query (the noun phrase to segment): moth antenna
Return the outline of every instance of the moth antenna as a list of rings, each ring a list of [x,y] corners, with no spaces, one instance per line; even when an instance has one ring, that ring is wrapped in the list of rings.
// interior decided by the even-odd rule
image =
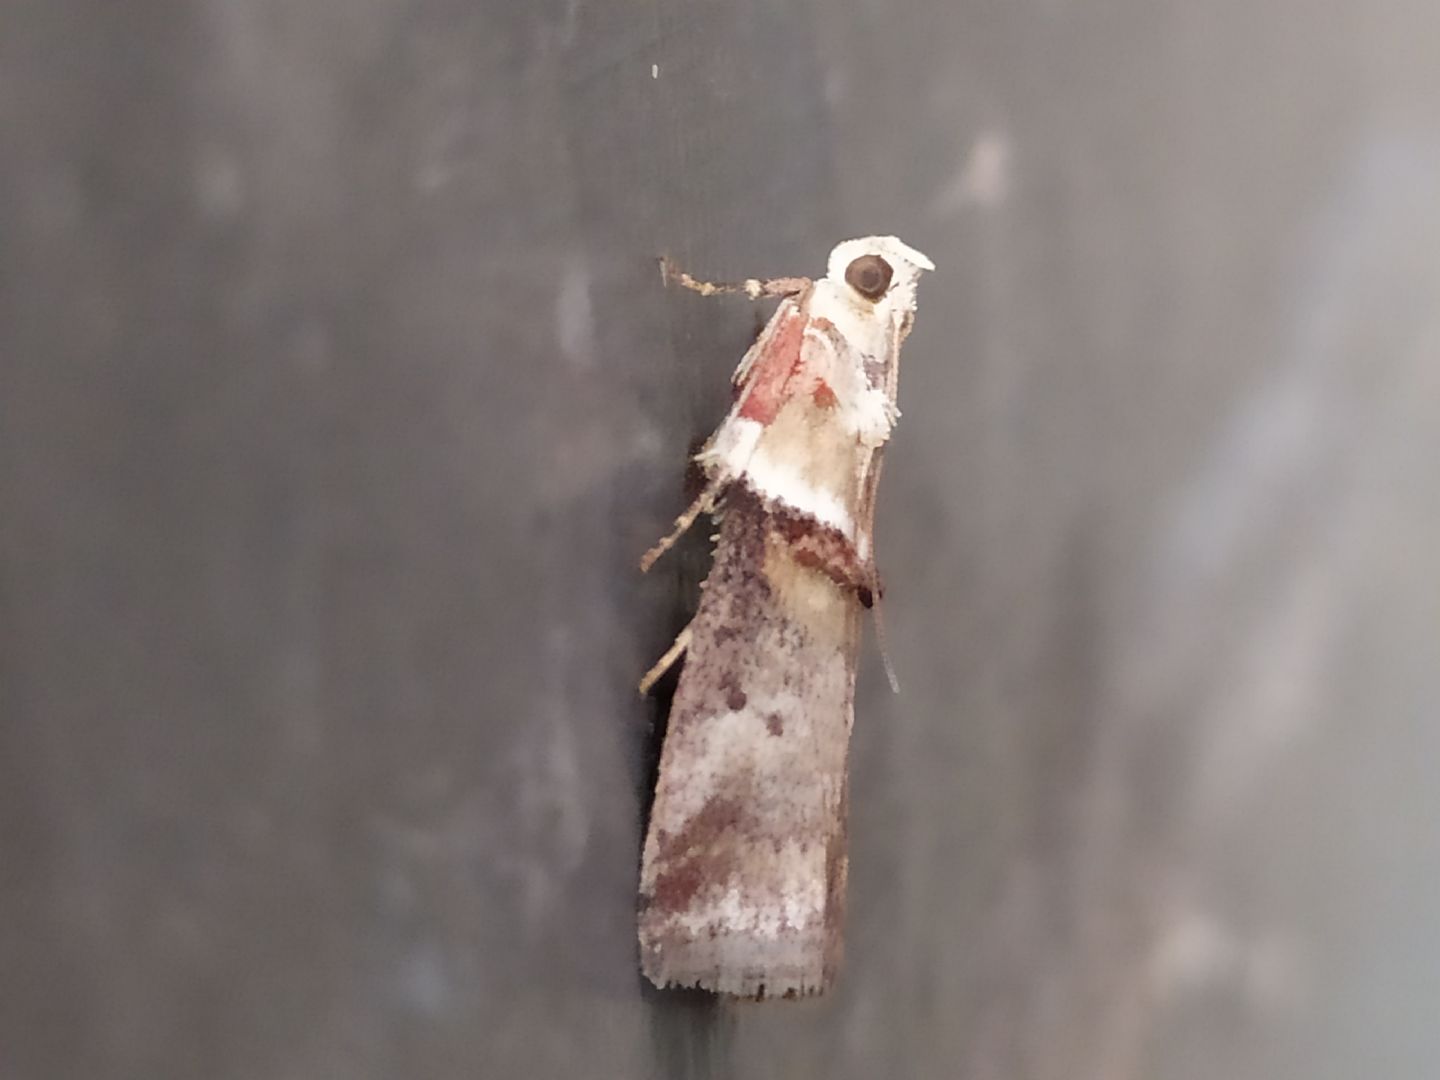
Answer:
[[[667,285],[674,283],[705,296],[728,294],[743,294],[751,298],[794,296],[813,284],[806,278],[787,277],[765,280],[751,278],[738,283],[711,282],[698,280],[682,270],[665,255],[658,258],[663,283]]]

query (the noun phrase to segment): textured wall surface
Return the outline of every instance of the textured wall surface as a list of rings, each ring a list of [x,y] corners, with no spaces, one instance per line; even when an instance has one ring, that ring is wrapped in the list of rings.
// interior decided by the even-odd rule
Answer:
[[[1434,1077],[1440,1004],[1440,632],[1440,13],[1419,0],[1006,2],[497,0],[3,0],[0,73],[0,1073],[6,1080],[459,1077],[1273,1080]],[[705,276],[819,272],[834,240],[893,230],[935,258],[909,346],[878,531],[899,697],[866,656],[853,755],[849,952],[838,992],[821,1001],[738,1007],[648,989],[637,975],[633,895],[660,708],[633,685],[685,618],[707,555],[695,542],[642,578],[634,562],[682,505],[683,455],[724,409],[728,373],[757,326],[750,304],[663,291],[652,259],[663,250]]]

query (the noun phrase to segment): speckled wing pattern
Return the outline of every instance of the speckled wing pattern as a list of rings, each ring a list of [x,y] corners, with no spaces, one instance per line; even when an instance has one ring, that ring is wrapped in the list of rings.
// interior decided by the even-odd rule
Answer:
[[[741,996],[817,992],[827,984],[838,963],[846,865],[845,818],[846,755],[853,714],[854,659],[859,631],[858,604],[830,581],[797,564],[770,536],[771,511],[742,487],[728,497],[716,557],[695,622],[685,668],[672,706],[644,860],[640,930],[644,971],[656,984],[694,986]]]
[[[812,283],[799,279],[737,370],[737,404],[701,453],[720,526],[714,559],[688,639],[685,664],[672,705],[642,864],[639,934],[643,972],[659,986],[692,986],[743,997],[789,997],[821,992],[831,983],[840,960],[846,873],[847,762],[861,616],[876,589],[871,534],[878,459],[893,422],[897,350],[910,328],[916,278],[929,261],[891,237],[871,237],[837,246],[826,278]],[[876,258],[885,272],[854,280]]]

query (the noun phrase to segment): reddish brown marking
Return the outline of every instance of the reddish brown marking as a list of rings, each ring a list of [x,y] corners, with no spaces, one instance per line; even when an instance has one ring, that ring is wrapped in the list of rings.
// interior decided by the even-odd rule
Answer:
[[[803,337],[808,318],[801,307],[791,307],[776,314],[778,322],[763,350],[755,360],[747,381],[746,399],[738,415],[768,425],[780,411],[789,395],[789,382],[801,366]]]
[[[773,712],[767,716],[765,721],[768,733],[772,736],[782,736],[784,730],[783,723],[783,719],[779,713]]]
[[[719,681],[720,689],[724,691],[726,706],[733,712],[743,709],[749,700],[733,672],[726,672]]]
[[[795,562],[809,569],[820,571],[841,587],[860,588],[857,577],[859,570],[841,559],[833,558],[830,552],[815,550],[814,547],[797,545],[792,552]]]
[[[709,800],[678,834],[661,837],[658,854],[658,865],[666,868],[656,876],[651,901],[660,911],[673,912],[684,910],[707,882],[718,883],[728,879],[733,869],[735,854],[724,841],[736,833],[742,814],[742,805],[739,799],[719,796]]]
[[[813,401],[816,407],[827,410],[835,408],[838,404],[838,398],[827,382],[821,379],[817,383],[812,395]]]
[[[854,589],[864,602],[873,585],[873,572],[859,557],[852,542],[837,529],[819,523],[813,517],[786,509],[774,515],[774,526],[791,549],[792,556],[799,565],[820,571],[841,587]]]
[[[686,860],[673,870],[657,876],[654,888],[653,903],[663,910],[672,911],[681,910],[689,904],[704,882],[704,878],[700,867],[695,860]]]

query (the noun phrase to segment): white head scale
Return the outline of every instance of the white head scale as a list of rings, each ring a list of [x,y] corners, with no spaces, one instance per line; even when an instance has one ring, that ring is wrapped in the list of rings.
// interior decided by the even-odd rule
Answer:
[[[878,307],[887,307],[900,311],[913,310],[915,285],[922,271],[934,270],[934,265],[928,257],[893,236],[872,236],[841,242],[831,251],[827,267],[827,276],[842,293],[847,295],[856,303],[872,302]],[[855,278],[856,260],[867,256],[877,256],[887,264],[892,272],[885,289],[879,296],[866,296],[863,290],[864,283]]]

